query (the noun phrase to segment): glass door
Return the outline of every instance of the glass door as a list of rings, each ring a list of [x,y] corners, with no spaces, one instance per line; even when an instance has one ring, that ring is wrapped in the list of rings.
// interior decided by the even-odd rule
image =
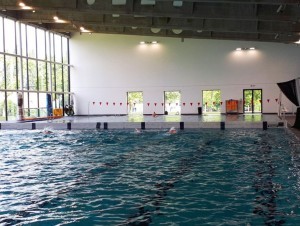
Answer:
[[[219,90],[203,90],[203,113],[210,114],[220,114],[221,112],[221,91]]]
[[[244,109],[244,113],[261,113],[262,111],[262,90],[260,89],[246,89],[243,91]]]
[[[180,115],[181,113],[181,106],[180,102],[181,98],[181,94],[180,91],[165,91],[164,94],[164,99],[165,105],[164,103],[165,109],[165,114],[174,115]]]
[[[127,95],[128,110],[128,114],[143,114],[143,92],[137,91],[139,92],[128,92]]]

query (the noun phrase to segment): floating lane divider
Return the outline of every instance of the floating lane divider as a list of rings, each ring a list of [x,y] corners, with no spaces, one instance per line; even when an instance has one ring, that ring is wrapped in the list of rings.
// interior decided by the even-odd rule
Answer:
[[[68,122],[67,125],[67,129],[70,130],[71,130],[71,122]]]
[[[141,122],[141,129],[144,130],[145,130],[145,122]]]
[[[36,123],[32,123],[32,130],[35,130],[36,128]]]
[[[104,129],[107,130],[108,128],[108,123],[106,122],[104,122]]]
[[[220,122],[220,128],[221,130],[225,130],[225,122]]]
[[[267,130],[268,129],[268,125],[267,121],[263,121],[263,130]]]
[[[1,122],[0,124],[0,131],[1,129]]]
[[[97,122],[96,127],[96,129],[100,129],[101,127],[101,123],[99,122]]]
[[[180,122],[180,130],[184,130],[184,122]]]

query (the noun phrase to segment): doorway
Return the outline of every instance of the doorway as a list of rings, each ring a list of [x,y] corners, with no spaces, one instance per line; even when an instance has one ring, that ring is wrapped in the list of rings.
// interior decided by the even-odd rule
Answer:
[[[143,114],[143,92],[137,91],[139,92],[127,92],[127,96],[128,110],[128,114]]]
[[[243,92],[244,108],[243,106],[244,112],[245,113],[262,113],[262,89],[244,89]]]
[[[203,90],[203,113],[212,114],[220,114],[221,112],[221,91],[219,90]]]
[[[164,94],[164,107],[165,105],[164,111],[165,109],[165,114],[174,115],[180,115],[181,113],[181,106],[180,102],[181,98],[181,94],[180,91],[165,91]]]

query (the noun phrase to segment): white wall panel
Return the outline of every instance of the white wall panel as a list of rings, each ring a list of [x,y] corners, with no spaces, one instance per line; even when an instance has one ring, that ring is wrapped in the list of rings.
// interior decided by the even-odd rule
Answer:
[[[263,113],[276,113],[278,109],[278,104],[275,100],[279,95],[279,90],[276,83],[286,81],[298,77],[300,73],[300,49],[292,45],[271,43],[231,41],[185,39],[183,43],[180,38],[160,38],[99,34],[75,34],[70,40],[70,60],[72,65],[71,72],[71,91],[75,93],[76,114],[127,114],[126,93],[130,91],[143,91],[144,97],[144,114],[150,114],[154,111],[159,114],[163,113],[162,106],[164,91],[180,90],[182,95],[182,102],[187,103],[182,108],[182,114],[197,113],[198,102],[202,104],[202,90],[220,89],[223,103],[222,112],[225,113],[225,99],[243,99],[243,89],[263,89]],[[158,40],[160,44],[152,45],[139,45],[140,40]],[[234,51],[238,47],[253,47],[257,47],[256,51]],[[283,97],[285,106],[291,110],[296,108]]]

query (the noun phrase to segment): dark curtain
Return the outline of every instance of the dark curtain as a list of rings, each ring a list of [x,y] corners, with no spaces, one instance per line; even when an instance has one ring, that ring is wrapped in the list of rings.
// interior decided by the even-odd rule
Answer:
[[[289,100],[297,106],[299,106],[298,98],[297,95],[296,80],[294,79],[286,82],[278,83],[277,84],[281,90]]]
[[[298,107],[297,109],[295,122],[293,126],[294,128],[298,128],[299,130],[300,126],[300,108]]]
[[[289,100],[293,103],[298,107],[297,110],[295,122],[293,126],[295,128],[300,128],[300,114],[299,101],[297,96],[297,92],[296,79],[285,82],[279,83],[277,83],[277,84],[281,90]]]

